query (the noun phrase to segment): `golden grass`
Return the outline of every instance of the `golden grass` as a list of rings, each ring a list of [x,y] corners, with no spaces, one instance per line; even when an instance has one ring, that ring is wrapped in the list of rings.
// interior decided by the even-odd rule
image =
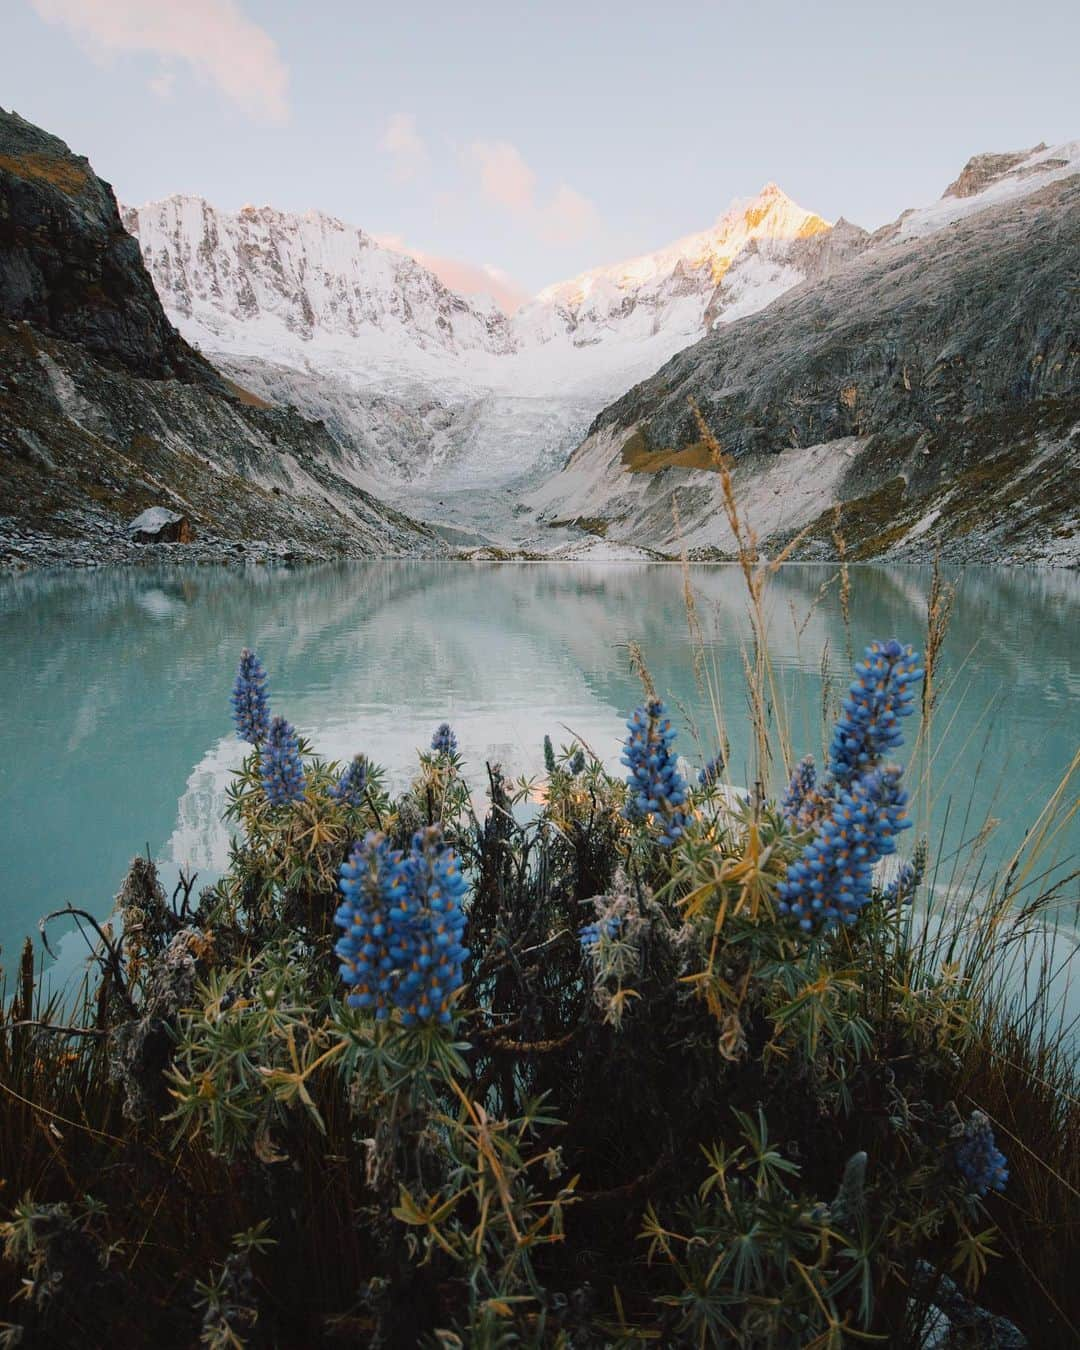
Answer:
[[[0,169],[25,180],[44,182],[70,195],[75,195],[83,191],[90,181],[90,171],[67,159],[59,159],[39,152],[20,156],[0,155]]]

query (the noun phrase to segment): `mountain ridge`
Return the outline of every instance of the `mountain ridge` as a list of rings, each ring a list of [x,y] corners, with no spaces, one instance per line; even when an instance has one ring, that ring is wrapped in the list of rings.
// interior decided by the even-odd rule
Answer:
[[[132,561],[153,555],[155,548],[134,544],[125,527],[146,506],[165,505],[194,523],[196,543],[178,546],[189,560],[280,556],[323,557],[446,551],[434,533],[374,498],[343,464],[339,447],[323,426],[303,420],[295,411],[271,406],[235,387],[190,346],[168,321],[135,240],[123,228],[112,189],[62,141],[0,108],[0,560],[10,563]]]

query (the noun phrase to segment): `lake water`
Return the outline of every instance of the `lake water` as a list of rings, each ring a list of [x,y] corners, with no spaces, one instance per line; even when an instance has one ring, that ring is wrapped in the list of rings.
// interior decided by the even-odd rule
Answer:
[[[498,760],[513,774],[541,772],[544,732],[558,744],[579,735],[616,768],[625,717],[641,696],[626,644],[639,642],[658,689],[679,709],[680,747],[696,766],[716,745],[715,719],[696,678],[678,566],[378,562],[308,570],[141,569],[14,576],[0,580],[0,704],[5,732],[0,772],[0,960],[10,966],[18,943],[44,912],[70,902],[105,917],[132,855],[148,847],[170,876],[183,864],[210,881],[225,865],[229,836],[220,819],[223,792],[245,748],[233,736],[227,701],[240,647],[255,647],[270,672],[272,703],[326,756],[345,758],[361,750],[387,768],[392,784],[403,785],[437,722],[450,719],[478,784],[485,760]],[[1061,779],[1080,741],[1080,577],[1063,571],[956,568],[957,600],[943,656],[947,684],[936,717],[931,829],[951,848],[977,833],[989,815],[1000,820],[983,851],[989,865],[1001,865]],[[821,752],[823,736],[821,657],[827,642],[838,694],[849,678],[834,567],[795,564],[780,570],[769,595],[770,646],[797,753]],[[692,567],[706,664],[723,693],[734,783],[751,779],[741,652],[749,634],[742,577],[735,567]],[[923,644],[929,568],[870,566],[852,568],[851,624],[856,650],[878,635]],[[1056,861],[1080,854],[1080,828],[1075,821],[1053,841]]]

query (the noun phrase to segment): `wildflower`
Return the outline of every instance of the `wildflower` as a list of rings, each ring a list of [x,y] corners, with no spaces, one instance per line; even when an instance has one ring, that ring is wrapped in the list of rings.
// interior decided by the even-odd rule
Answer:
[[[330,790],[329,795],[334,799],[348,806],[357,807],[363,803],[368,780],[368,762],[364,755],[360,754],[355,756],[349,765],[342,772],[337,782]]]
[[[725,768],[725,760],[723,754],[719,752],[711,758],[699,772],[698,778],[699,786],[703,788],[710,788],[718,782]]]
[[[369,831],[362,843],[355,844],[341,870],[339,886],[344,898],[334,917],[334,922],[345,931],[334,950],[342,962],[340,970],[342,980],[351,989],[346,1001],[354,1008],[373,1009],[377,1020],[386,1019],[391,1008],[394,983],[394,962],[389,953],[390,911],[400,905],[406,891],[405,872],[401,851],[393,850],[384,835]]]
[[[231,697],[231,701],[237,737],[257,746],[266,739],[269,729],[269,706],[266,689],[267,677],[265,670],[256,654],[245,647],[242,653]]]
[[[926,838],[921,838],[916,846],[912,860],[903,862],[894,879],[883,888],[883,897],[886,903],[894,904],[898,901],[905,904],[910,903],[924,878],[928,856],[928,846]]]
[[[403,961],[403,972],[394,995],[405,1025],[434,1020],[444,1024],[450,1022],[449,1000],[463,980],[462,968],[469,951],[462,944],[466,919],[460,904],[467,888],[456,852],[444,844],[440,827],[435,826],[416,832],[406,862],[407,900],[391,911],[391,919],[397,926],[398,945],[391,948],[391,956]]]
[[[443,754],[451,756],[457,753],[458,749],[457,738],[448,722],[443,722],[437,728],[433,735],[431,743],[431,750],[438,754]]]
[[[673,846],[685,832],[687,816],[683,808],[687,799],[687,786],[670,748],[675,738],[675,732],[662,700],[652,699],[645,706],[637,708],[627,725],[629,733],[621,760],[630,770],[627,779],[629,798],[624,813],[630,820],[640,820],[652,815],[661,828],[660,844],[665,847]]]
[[[805,829],[811,824],[820,800],[817,790],[817,778],[814,757],[809,755],[801,760],[793,772],[788,786],[781,799],[781,811],[785,819],[797,829]]]
[[[553,774],[556,770],[556,763],[553,745],[549,735],[545,735],[543,744],[543,748],[545,768],[548,774]]]
[[[838,786],[848,789],[857,776],[877,765],[884,754],[903,743],[899,722],[913,711],[914,694],[911,686],[923,677],[916,652],[893,639],[886,642],[875,641],[865,649],[863,661],[856,664],[855,677],[835,728],[830,749],[829,774]]]
[[[462,982],[462,965],[469,952],[461,943],[466,920],[460,904],[467,887],[455,852],[444,844],[439,826],[416,832],[408,856],[391,848],[385,836],[372,832],[354,848],[341,870],[340,888],[345,898],[335,915],[335,922],[346,931],[334,950],[342,960],[341,977],[351,990],[347,1000],[352,1007],[373,1008],[377,1019],[385,1019],[393,1007],[400,1010],[405,1025],[431,1021],[450,1022],[449,999]]]
[[[569,772],[573,775],[581,774],[585,770],[586,764],[586,758],[583,750],[579,746],[570,759],[568,765]]]
[[[895,835],[910,824],[906,819],[906,794],[900,786],[902,770],[895,765],[863,775],[853,783],[850,791],[839,789],[831,814],[818,823],[815,836],[788,869],[786,880],[778,886],[778,909],[781,914],[793,916],[806,931],[823,921],[853,922],[870,897],[873,867],[879,858],[895,851]]]
[[[986,1115],[978,1110],[974,1110],[965,1125],[962,1138],[956,1146],[955,1157],[960,1171],[976,1195],[983,1196],[990,1190],[1003,1191],[1009,1177],[1006,1158],[997,1147],[992,1128]]]
[[[266,741],[263,747],[260,765],[264,790],[271,805],[277,806],[301,798],[304,792],[305,780],[295,729],[282,717],[273,717]]]
[[[612,939],[618,936],[622,927],[620,919],[616,916],[609,916],[586,924],[579,929],[579,939],[582,949],[587,951],[596,946],[602,935]]]

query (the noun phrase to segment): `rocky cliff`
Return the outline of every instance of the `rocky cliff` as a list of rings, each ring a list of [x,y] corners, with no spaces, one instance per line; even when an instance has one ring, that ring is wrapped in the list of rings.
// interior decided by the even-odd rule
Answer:
[[[779,544],[806,530],[801,556],[833,552],[834,506],[842,503],[842,531],[856,556],[925,556],[940,548],[956,558],[1074,561],[1080,556],[1080,498],[1075,485],[1080,459],[1080,358],[1077,323],[1080,270],[1080,176],[1051,167],[1048,178],[1025,181],[1023,193],[998,191],[994,186],[1034,152],[1020,156],[983,157],[950,189],[959,218],[906,217],[823,279],[795,288],[755,315],[720,329],[680,354],[601,413],[564,469],[530,499],[544,519],[581,519],[611,539],[724,554],[732,548],[712,456],[694,412],[695,405],[724,453],[734,461],[736,486],[759,537]],[[959,202],[983,191],[983,203]]]
[[[179,511],[195,525],[195,556],[273,555],[285,548],[301,557],[442,551],[432,532],[382,504],[366,490],[326,428],[268,404],[226,380],[182,338],[166,317],[135,240],[124,230],[111,189],[58,139],[0,109],[0,557],[13,561],[93,561],[141,556],[124,529],[128,520],[147,506],[160,505]]]

